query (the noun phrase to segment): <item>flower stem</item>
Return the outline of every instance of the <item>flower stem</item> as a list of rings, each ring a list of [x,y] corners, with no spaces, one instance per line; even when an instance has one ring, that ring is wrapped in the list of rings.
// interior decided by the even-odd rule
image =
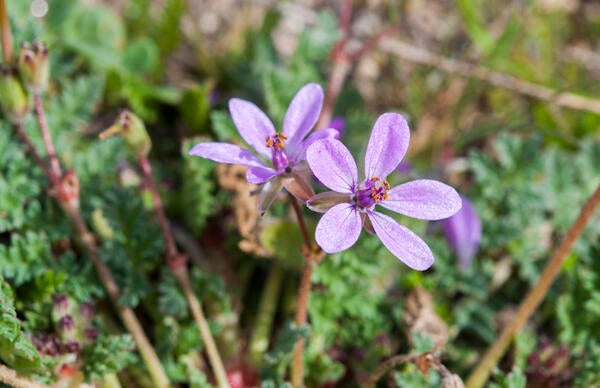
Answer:
[[[275,313],[280,295],[280,291],[283,278],[284,270],[280,264],[275,264],[271,269],[262,295],[258,311],[255,319],[254,328],[249,347],[249,357],[254,366],[259,367],[262,363],[262,358],[269,345],[269,339]]]
[[[165,214],[161,199],[152,175],[152,168],[149,160],[146,155],[139,157],[139,161],[146,183],[146,187],[151,191],[155,208],[166,244],[167,248],[167,252],[166,261],[168,266],[173,272],[183,291],[194,319],[198,327],[206,349],[208,357],[217,381],[220,387],[225,388],[229,387],[227,377],[223,363],[203,312],[200,302],[194,293],[190,285],[189,276],[186,265],[187,263],[187,257],[178,252],[174,239]]]
[[[47,151],[50,164],[52,171],[59,179],[62,175],[60,164],[58,160],[56,152],[48,125],[47,120],[43,107],[41,100],[40,94],[36,92],[33,97],[34,101],[35,112],[42,135],[45,147]]]
[[[310,286],[313,269],[318,261],[316,257],[312,242],[305,223],[301,210],[295,197],[290,194],[290,200],[295,213],[305,242],[305,246],[303,250],[304,262],[298,293],[296,305],[295,323],[298,328],[307,323],[308,310],[308,305],[311,287]],[[291,382],[294,387],[300,387],[304,385],[304,351],[305,339],[299,339],[294,346],[292,358],[291,371]]]
[[[27,150],[30,155],[42,169],[47,178],[49,179],[52,185],[56,188],[60,187],[60,183],[59,179],[49,168],[45,162],[37,151],[27,135],[21,122],[14,125],[14,129],[20,141],[26,146]]]
[[[3,62],[8,64],[12,64],[14,59],[13,40],[12,33],[11,29],[6,5],[5,0],[0,0],[0,28],[1,38],[2,54]]]
[[[195,295],[191,287],[186,266],[179,266],[173,271],[181,286],[193,316],[199,328],[201,336],[203,340],[205,348],[219,386],[228,388],[229,386],[226,373],[219,353],[207,322],[202,310],[201,304]]]
[[[504,329],[496,341],[488,350],[466,382],[466,386],[472,388],[482,387],[486,382],[491,371],[503,355],[514,337],[521,329],[541,302],[555,279],[560,272],[566,258],[576,240],[579,238],[594,212],[600,203],[600,185],[583,207],[578,217],[572,225],[567,234],[557,249],[535,285],[530,291],[522,302],[513,320]]]
[[[158,387],[169,387],[169,381],[155,352],[150,342],[146,336],[140,323],[131,308],[119,305],[120,291],[116,282],[109,269],[99,256],[93,235],[89,232],[78,208],[67,203],[63,204],[63,208],[72,222],[84,246],[92,261],[101,280],[111,299],[117,308],[124,324],[132,336],[143,359],[148,369],[154,384]]]
[[[4,383],[13,387],[20,388],[43,388],[48,386],[34,381],[26,377],[20,376],[16,371],[12,369],[7,366],[0,364],[0,381]],[[0,0],[0,3],[4,1]]]

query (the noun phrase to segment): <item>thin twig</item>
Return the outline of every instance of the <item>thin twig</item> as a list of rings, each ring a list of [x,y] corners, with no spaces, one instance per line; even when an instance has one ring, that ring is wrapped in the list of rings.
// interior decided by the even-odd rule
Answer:
[[[579,110],[584,110],[600,114],[600,100],[587,97],[567,92],[562,92],[548,87],[523,80],[507,74],[491,70],[487,68],[460,61],[450,59],[396,39],[385,39],[380,42],[380,47],[385,51],[412,62],[437,68],[452,74],[457,74],[465,77],[477,79],[487,82],[495,86],[507,89],[561,106]]]
[[[491,371],[503,355],[514,337],[522,328],[539,305],[557,276],[560,272],[566,258],[576,240],[579,238],[600,202],[600,185],[583,207],[578,217],[572,225],[567,234],[557,249],[535,285],[530,291],[522,302],[515,316],[508,326],[506,326],[496,341],[488,350],[466,382],[468,388],[481,388],[486,382]]]
[[[178,252],[168,221],[166,217],[160,196],[152,175],[152,169],[149,159],[145,155],[139,157],[139,161],[146,183],[146,187],[151,191],[155,208],[167,247],[167,252],[166,261],[168,266],[174,274],[179,283],[186,298],[194,319],[197,325],[204,343],[207,352],[208,358],[219,386],[223,388],[228,388],[229,384],[223,362],[219,353],[205,317],[200,302],[194,293],[190,285],[189,276],[186,265],[188,257]]]
[[[190,285],[188,272],[186,266],[179,266],[173,270],[174,274],[178,280],[181,286],[195,321],[199,328],[209,360],[213,369],[215,376],[220,387],[229,387],[229,383],[227,377],[219,352],[217,348],[206,319],[203,313],[201,305],[194,293]]]
[[[6,384],[16,388],[47,388],[48,386],[37,382],[23,376],[20,376],[16,371],[12,369],[7,366],[0,364],[0,381]]]
[[[62,177],[62,173],[55,149],[45,113],[43,107],[41,100],[40,94],[36,91],[34,94],[34,104],[36,116],[42,135],[43,141],[48,154],[48,157],[50,161],[50,165],[54,174],[58,177]]]

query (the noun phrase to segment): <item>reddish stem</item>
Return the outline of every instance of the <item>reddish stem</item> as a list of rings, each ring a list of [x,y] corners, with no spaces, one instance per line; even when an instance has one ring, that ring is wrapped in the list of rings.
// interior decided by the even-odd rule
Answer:
[[[33,157],[36,162],[42,169],[49,180],[56,190],[57,189],[62,186],[61,185],[59,178],[51,171],[45,162],[37,151],[32,143],[28,137],[25,133],[22,123],[18,123],[14,125],[15,132],[20,141],[24,143],[27,149],[29,154]]]
[[[60,164],[58,160],[56,152],[48,125],[46,116],[43,107],[41,100],[40,94],[36,92],[34,95],[34,104],[36,116],[39,124],[43,139],[48,155],[50,162],[51,168],[55,176],[60,178],[62,175]]]
[[[153,199],[155,209],[158,216],[164,238],[166,243],[167,253],[167,265],[172,266],[179,255],[177,251],[176,245],[170,229],[158,191],[152,175],[152,168],[147,156],[142,156],[138,159],[147,184],[146,185],[151,192]]]

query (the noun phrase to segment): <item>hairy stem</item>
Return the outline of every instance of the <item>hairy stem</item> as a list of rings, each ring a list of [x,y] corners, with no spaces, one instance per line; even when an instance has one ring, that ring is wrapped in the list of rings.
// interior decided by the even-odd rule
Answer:
[[[120,291],[116,282],[109,269],[99,256],[96,244],[93,236],[87,227],[78,208],[69,204],[63,204],[63,208],[72,222],[82,242],[96,269],[96,271],[115,306],[116,306],[123,322],[136,343],[138,349],[148,369],[154,383],[158,387],[169,387],[169,381],[155,352],[150,342],[146,336],[140,323],[131,308],[119,305]]]
[[[146,183],[146,187],[151,191],[155,209],[158,216],[162,231],[167,247],[167,264],[173,272],[179,283],[185,295],[193,317],[197,325],[206,348],[207,354],[216,379],[220,387],[229,387],[227,377],[223,363],[203,312],[200,302],[195,295],[190,285],[189,276],[186,266],[187,260],[184,255],[180,254],[177,249],[157,188],[152,175],[152,170],[150,162],[147,156],[140,156],[139,161]]]
[[[18,388],[43,388],[48,386],[34,381],[26,377],[20,376],[16,371],[12,369],[7,366],[0,364],[0,381],[10,386]]]
[[[5,0],[0,0],[0,26],[1,40],[2,54],[3,62],[7,64],[12,64],[14,59],[13,40],[12,33],[11,29],[6,5]]]
[[[61,167],[59,162],[48,125],[46,117],[41,100],[40,94],[36,92],[34,95],[34,104],[36,116],[42,135],[45,147],[47,151],[50,162],[51,169],[55,176],[59,177],[59,180],[62,175]]]
[[[193,316],[198,326],[207,354],[215,375],[218,385],[223,388],[229,387],[226,373],[219,353],[207,322],[202,310],[201,304],[195,295],[190,285],[188,272],[186,266],[180,266],[174,269],[174,274],[178,280],[185,296]]]
[[[397,355],[388,359],[381,364],[373,371],[362,385],[362,388],[374,388],[377,382],[393,368],[399,365],[409,363],[413,363],[417,359],[418,355]]]
[[[563,264],[575,241],[579,238],[600,202],[600,185],[583,207],[578,217],[572,225],[567,234],[557,249],[535,285],[530,291],[522,302],[513,320],[505,328],[496,341],[488,350],[466,382],[467,387],[474,388],[482,387],[487,380],[491,371],[503,355],[514,337],[522,328],[539,305],[557,276],[560,272]]]
[[[304,264],[301,277],[296,304],[295,325],[299,327],[307,323],[308,312],[308,304],[310,296],[310,285],[313,268],[315,264],[311,259],[310,252],[313,246],[301,210],[295,197],[290,194],[290,200],[295,213],[304,239],[305,245],[303,252],[304,258]],[[305,340],[300,338],[294,346],[291,367],[291,382],[294,387],[300,387],[304,385],[304,352]]]
[[[284,271],[283,267],[279,264],[275,264],[271,269],[262,295],[258,311],[255,319],[253,332],[249,346],[249,356],[250,360],[257,368],[262,364],[262,358],[268,348],[270,335],[278,301],[280,296],[280,292]]]

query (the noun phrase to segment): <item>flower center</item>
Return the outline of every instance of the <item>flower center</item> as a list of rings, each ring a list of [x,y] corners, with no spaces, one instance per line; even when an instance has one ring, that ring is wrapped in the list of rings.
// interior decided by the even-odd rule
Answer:
[[[390,189],[390,184],[386,180],[382,180],[378,177],[374,177],[364,183],[364,188],[358,189],[355,193],[355,201],[358,206],[364,208],[369,208],[378,202],[388,199],[388,192]]]
[[[271,148],[272,154],[272,162],[275,169],[277,170],[288,167],[289,163],[288,157],[285,148],[285,141],[288,137],[282,133],[276,133],[266,137],[266,147]]]

